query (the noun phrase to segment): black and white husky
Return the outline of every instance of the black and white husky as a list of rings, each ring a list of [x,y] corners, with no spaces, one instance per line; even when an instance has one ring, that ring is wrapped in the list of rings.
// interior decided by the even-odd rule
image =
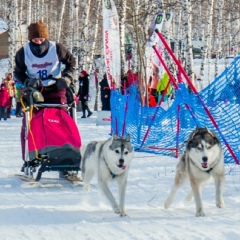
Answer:
[[[89,191],[90,187],[90,182],[96,172],[98,172],[98,184],[103,193],[107,198],[110,202],[113,209],[115,213],[120,214],[120,216],[126,216],[125,209],[124,209],[127,180],[130,165],[134,155],[134,150],[130,141],[130,136],[124,137],[119,137],[114,135],[105,141],[94,141],[89,143],[86,147],[85,151],[83,155],[82,164],[82,174],[84,186],[84,191]],[[109,188],[108,183],[111,180],[116,180],[118,184],[119,188],[119,206],[117,203],[112,193]]]
[[[188,179],[190,180],[191,188],[192,189],[186,199],[190,201],[194,195],[196,207],[196,216],[205,216],[202,203],[202,184],[212,176],[214,180],[215,184],[216,192],[215,199],[216,197],[216,206],[220,208],[224,207],[223,193],[224,179],[225,181],[224,172],[224,162],[223,151],[219,140],[215,133],[206,128],[196,128],[189,137],[185,151],[177,166],[174,185],[173,186],[169,196],[165,202],[164,207],[169,208],[172,202],[176,192],[184,182]]]

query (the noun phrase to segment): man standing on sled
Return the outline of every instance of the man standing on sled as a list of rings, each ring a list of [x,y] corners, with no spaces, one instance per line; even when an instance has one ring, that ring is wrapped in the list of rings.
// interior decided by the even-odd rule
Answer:
[[[14,74],[16,79],[25,86],[26,89],[36,89],[43,98],[45,103],[54,103],[67,104],[66,89],[73,85],[74,79],[73,75],[75,64],[75,60],[73,56],[62,44],[51,41],[49,41],[49,36],[47,26],[42,21],[38,21],[35,23],[31,23],[28,27],[28,38],[29,42],[25,44],[22,48],[17,51],[15,58],[15,65]],[[26,124],[24,118],[21,133],[22,157],[24,160],[25,152],[25,143],[24,136]],[[46,89],[42,84],[42,80],[50,78],[57,79],[55,84],[53,84],[50,88]],[[61,72],[61,63],[65,65],[65,69]],[[64,175],[66,172],[60,172],[60,176]],[[23,172],[25,164],[25,162],[22,169]]]

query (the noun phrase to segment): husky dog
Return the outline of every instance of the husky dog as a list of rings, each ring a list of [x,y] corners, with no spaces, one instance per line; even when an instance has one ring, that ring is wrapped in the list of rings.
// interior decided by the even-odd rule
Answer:
[[[204,213],[202,202],[202,184],[212,176],[214,180],[215,184],[216,193],[215,197],[216,201],[216,206],[220,208],[224,207],[223,193],[224,179],[225,181],[224,172],[224,162],[223,151],[220,142],[215,133],[206,128],[196,128],[192,133],[189,138],[187,142],[186,149],[177,166],[174,185],[173,186],[169,196],[165,202],[164,208],[169,208],[177,191],[183,184],[189,178],[192,189],[186,199],[190,201],[194,195],[196,207],[196,215],[197,217],[206,215]]]
[[[82,162],[82,174],[84,186],[84,191],[89,191],[90,187],[90,182],[94,175],[97,170],[98,174],[98,184],[103,193],[107,198],[110,202],[113,209],[115,213],[120,214],[120,216],[126,216],[125,210],[124,208],[127,179],[130,165],[134,154],[134,150],[130,142],[130,134],[126,137],[119,137],[115,135],[105,141],[93,141],[89,143],[86,147],[83,157]],[[114,197],[109,188],[108,184],[109,180],[116,180],[118,184],[119,188],[119,206]]]

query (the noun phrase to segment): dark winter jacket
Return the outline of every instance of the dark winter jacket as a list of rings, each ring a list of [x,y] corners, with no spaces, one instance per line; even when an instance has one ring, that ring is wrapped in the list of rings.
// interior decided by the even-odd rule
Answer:
[[[79,99],[80,101],[84,100],[88,100],[89,96],[89,76],[88,74],[83,77],[79,77],[79,89],[78,93]]]
[[[71,53],[61,44],[60,43],[56,43],[56,48],[57,54],[59,61],[65,65],[65,68],[62,73],[64,77],[64,74],[69,73],[73,75],[74,71],[75,63],[75,59]],[[17,52],[15,58],[15,64],[14,75],[18,81],[20,81],[23,85],[28,76],[26,73],[27,68],[25,64],[25,60],[24,49],[22,46]],[[39,54],[37,54],[34,50],[34,45],[31,41],[30,43],[29,41],[30,47],[34,55],[40,58],[45,56],[47,54],[48,48],[48,40],[46,40],[46,45],[47,43],[46,49],[43,53]]]
[[[100,83],[99,82],[101,93],[101,98],[102,106],[102,110],[110,110],[110,100],[111,92],[108,82],[106,75],[104,75],[104,77]]]

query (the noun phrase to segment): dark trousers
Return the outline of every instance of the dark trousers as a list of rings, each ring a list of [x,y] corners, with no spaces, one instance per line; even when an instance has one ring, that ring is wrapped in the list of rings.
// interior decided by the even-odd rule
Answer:
[[[10,118],[11,117],[12,105],[12,101],[13,97],[10,97],[9,100],[9,107],[7,109],[7,117]]]
[[[3,106],[0,106],[0,121],[2,117],[5,121],[7,118],[7,107]]]
[[[22,105],[21,107],[21,102],[16,102],[16,111],[15,115],[20,115],[21,113]]]
[[[151,94],[155,99],[156,103],[158,103],[158,94],[156,89],[151,89]]]
[[[81,99],[81,103],[82,107],[83,116],[86,116],[86,109],[88,113],[92,113],[91,112],[88,106],[88,101],[85,99]]]
[[[110,99],[108,98],[104,98],[100,101],[102,101],[102,110],[109,111],[111,110],[110,105]]]

